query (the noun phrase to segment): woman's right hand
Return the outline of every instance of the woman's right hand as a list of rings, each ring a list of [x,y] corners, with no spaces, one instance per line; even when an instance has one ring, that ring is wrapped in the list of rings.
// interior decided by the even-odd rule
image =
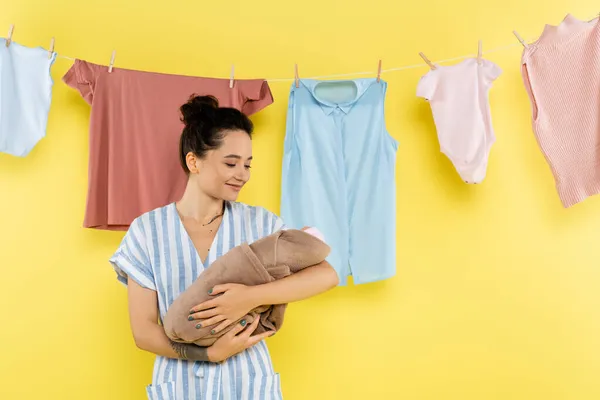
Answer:
[[[215,341],[207,350],[210,361],[215,362],[220,362],[254,345],[275,333],[274,331],[269,331],[253,336],[251,336],[257,327],[260,320],[260,318],[255,318],[253,322],[249,325],[245,326],[245,320],[241,321],[233,328]]]

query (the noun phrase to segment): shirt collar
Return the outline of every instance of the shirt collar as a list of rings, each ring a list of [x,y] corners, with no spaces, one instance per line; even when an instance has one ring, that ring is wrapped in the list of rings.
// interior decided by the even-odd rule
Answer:
[[[316,102],[322,109],[325,114],[329,116],[337,109],[340,109],[344,114],[348,114],[352,108],[367,90],[376,80],[375,78],[364,78],[362,79],[351,80],[356,85],[357,91],[355,98],[348,102],[337,104],[326,101],[316,96],[315,91],[318,84],[326,81],[324,81],[309,79],[300,80],[301,84],[310,92]],[[327,81],[328,82],[348,82],[346,81]]]
[[[322,109],[326,115],[331,115],[335,110],[339,108],[344,114],[348,114],[355,102],[348,104],[338,105],[334,105],[321,102],[317,100],[317,102]]]

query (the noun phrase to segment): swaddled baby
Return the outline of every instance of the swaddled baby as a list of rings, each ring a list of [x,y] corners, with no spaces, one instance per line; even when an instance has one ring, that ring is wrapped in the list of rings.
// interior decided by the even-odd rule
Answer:
[[[188,321],[190,309],[213,297],[207,293],[214,285],[233,283],[255,286],[277,280],[311,266],[321,263],[329,254],[330,248],[325,242],[321,233],[315,227],[306,227],[300,230],[294,229],[281,230],[249,244],[245,243],[235,247],[212,263],[171,305],[164,318],[164,330],[168,337],[175,342],[196,344],[200,346],[209,346],[244,318],[249,325],[256,318],[260,318],[255,334],[267,331],[278,331],[282,325],[286,304],[264,305],[254,309],[245,316],[234,322],[223,330],[215,334],[210,333],[217,324],[196,329],[197,321]]]

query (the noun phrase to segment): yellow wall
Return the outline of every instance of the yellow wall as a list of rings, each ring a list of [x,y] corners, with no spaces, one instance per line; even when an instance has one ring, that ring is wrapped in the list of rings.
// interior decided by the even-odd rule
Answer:
[[[285,399],[580,400],[600,399],[600,245],[600,195],[566,211],[561,207],[549,170],[532,134],[527,99],[518,70],[521,48],[517,46],[488,56],[505,71],[491,90],[493,121],[498,138],[491,154],[489,173],[482,186],[465,186],[439,150],[429,106],[415,96],[416,83],[427,68],[385,74],[389,87],[386,111],[390,133],[400,141],[397,168],[398,270],[395,279],[357,287],[352,285],[289,307],[284,330],[269,341],[275,366],[282,376]],[[239,77],[290,77],[297,61],[303,76],[374,70],[380,57],[385,68],[420,63],[419,50],[434,60],[475,53],[480,37],[485,49],[516,43],[513,28],[529,39],[537,36],[545,23],[558,24],[568,11],[583,19],[598,13],[597,2],[546,0],[483,2],[476,0],[405,2],[386,0],[363,2],[305,0],[297,3],[276,0],[244,1],[18,0],[2,2],[0,30],[16,23],[14,40],[26,45],[46,47],[54,35],[58,53],[107,64],[113,47],[117,49],[116,66],[182,74],[226,77],[233,62]],[[60,58],[52,69],[55,86],[47,136],[24,160],[0,154],[0,303],[3,315],[0,336],[0,399],[143,399],[154,357],[135,348],[129,330],[125,291],[107,262],[123,233],[81,229],[87,182],[89,106],[60,80],[71,62]],[[253,178],[239,200],[279,210],[280,166],[289,83],[272,83],[275,103],[253,118],[257,125]]]

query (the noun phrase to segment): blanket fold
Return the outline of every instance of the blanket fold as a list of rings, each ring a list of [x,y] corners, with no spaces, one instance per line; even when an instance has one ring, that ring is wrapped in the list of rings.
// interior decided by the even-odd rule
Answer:
[[[234,283],[254,286],[280,279],[321,262],[329,255],[330,247],[320,239],[302,230],[290,229],[279,231],[256,241],[251,244],[245,243],[235,247],[212,263],[170,306],[163,322],[165,332],[172,341],[195,344],[201,346],[209,346],[243,319],[249,324],[256,318],[261,318],[253,335],[268,331],[278,331],[282,325],[287,304],[263,305],[252,310],[245,316],[229,325],[222,331],[213,335],[209,333],[217,324],[196,329],[197,321],[188,321],[190,308],[215,297],[208,294],[208,290],[219,284]]]

